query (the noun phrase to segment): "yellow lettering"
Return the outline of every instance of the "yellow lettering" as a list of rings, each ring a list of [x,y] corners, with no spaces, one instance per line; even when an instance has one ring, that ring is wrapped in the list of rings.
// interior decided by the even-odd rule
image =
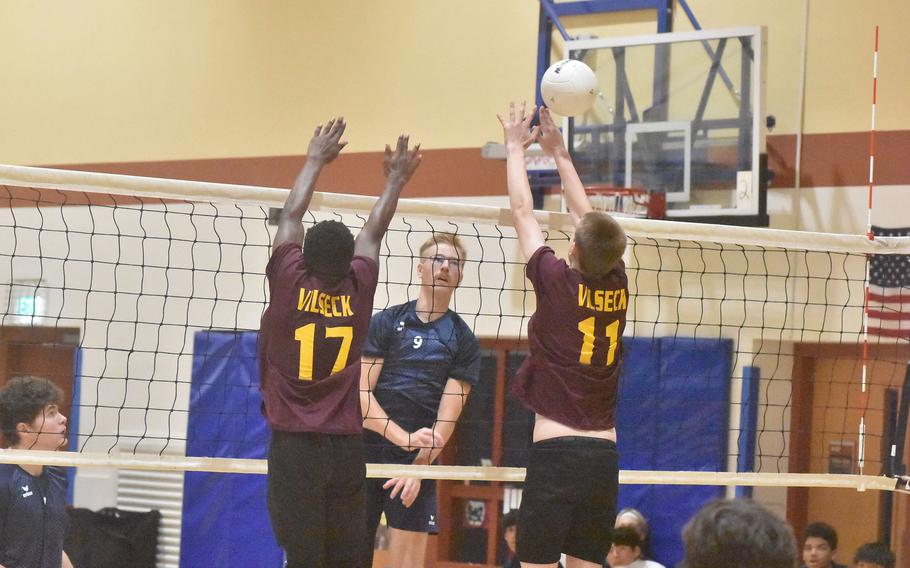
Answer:
[[[597,311],[604,312],[611,312],[627,309],[627,294],[625,289],[613,290],[592,290],[580,284],[579,289],[578,303],[579,307],[583,307]]]
[[[324,317],[331,317],[331,297],[327,294],[323,294],[323,296],[321,308],[322,308],[321,312]]]
[[[334,296],[331,298],[332,302],[331,301],[332,309],[332,317],[338,317],[342,315],[342,313],[337,310],[336,305],[339,301],[341,299],[337,296]]]
[[[306,288],[301,288],[300,291],[300,298],[297,299],[297,310],[298,312],[302,310],[303,310],[303,299],[306,298]]]
[[[311,307],[313,295],[313,290],[308,290],[302,289],[303,293],[304,292],[302,300],[302,306],[300,309],[304,311],[311,311]]]
[[[349,317],[353,315],[350,303],[350,296],[344,295],[346,296],[341,296],[342,309],[342,313],[344,317]]]
[[[313,290],[310,294],[307,310],[314,313],[318,313],[317,302],[316,303],[318,292],[317,290]]]

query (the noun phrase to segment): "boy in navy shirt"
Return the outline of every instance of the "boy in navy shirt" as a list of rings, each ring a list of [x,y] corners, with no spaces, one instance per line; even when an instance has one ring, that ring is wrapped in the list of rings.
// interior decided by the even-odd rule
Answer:
[[[449,308],[452,295],[462,279],[466,258],[465,251],[456,234],[434,233],[420,247],[417,273],[421,283],[418,299],[391,307],[373,315],[363,352],[361,386],[361,406],[364,417],[366,456],[368,463],[416,464],[427,465],[434,461],[453,432],[471,389],[479,380],[479,345],[473,333],[461,317]],[[364,566],[372,566],[373,543],[381,515],[385,513],[390,531],[390,560],[392,568],[423,566],[428,534],[438,534],[435,481],[410,478],[372,479],[367,481],[367,535]],[[422,447],[429,438],[431,448]]]
[[[0,464],[0,568],[73,568],[63,548],[68,526],[65,504],[67,486],[66,473],[62,468],[37,465]],[[14,378],[0,391],[0,426],[9,449],[56,451],[67,443],[66,428],[67,419],[57,407],[62,397],[60,390],[47,379],[27,376]]]

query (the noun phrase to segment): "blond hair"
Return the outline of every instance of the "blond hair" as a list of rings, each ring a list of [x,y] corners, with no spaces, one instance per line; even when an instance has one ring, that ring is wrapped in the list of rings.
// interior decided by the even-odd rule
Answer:
[[[575,244],[578,250],[578,256],[581,272],[594,276],[603,275],[610,271],[621,258],[625,250],[627,239],[624,231],[617,221],[608,215],[597,211],[593,211],[584,215],[577,227],[575,235]]]
[[[467,259],[466,251],[459,238],[456,234],[450,233],[433,233],[424,241],[419,250],[420,257],[423,257],[427,250],[434,246],[442,244],[446,244],[455,248],[458,254],[458,258],[463,262]]]

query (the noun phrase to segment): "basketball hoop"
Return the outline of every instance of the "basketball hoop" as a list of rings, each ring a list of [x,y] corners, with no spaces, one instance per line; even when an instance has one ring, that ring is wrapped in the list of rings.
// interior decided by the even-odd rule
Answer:
[[[666,195],[662,192],[649,190],[642,188],[629,188],[605,185],[591,185],[584,188],[594,209],[618,216],[654,219],[664,219],[666,215]]]

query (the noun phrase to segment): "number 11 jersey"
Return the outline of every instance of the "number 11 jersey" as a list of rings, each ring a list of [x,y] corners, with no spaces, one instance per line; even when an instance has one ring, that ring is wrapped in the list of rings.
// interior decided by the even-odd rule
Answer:
[[[625,326],[629,295],[624,263],[621,259],[610,272],[595,278],[587,277],[557,257],[549,246],[541,246],[527,262],[527,275],[535,290],[537,308],[528,325],[529,355],[516,374],[513,392],[527,407],[536,413],[575,429],[592,431],[606,430],[615,427],[615,412],[622,353],[622,336]]]
[[[341,435],[362,433],[362,418],[359,400],[360,356],[372,313],[373,300],[378,280],[378,264],[370,258],[355,256],[347,274],[331,287],[305,267],[301,247],[295,243],[285,243],[274,249],[266,271],[270,289],[270,304],[262,316],[259,338],[260,389],[263,397],[263,413],[272,429],[287,432],[316,432]]]

